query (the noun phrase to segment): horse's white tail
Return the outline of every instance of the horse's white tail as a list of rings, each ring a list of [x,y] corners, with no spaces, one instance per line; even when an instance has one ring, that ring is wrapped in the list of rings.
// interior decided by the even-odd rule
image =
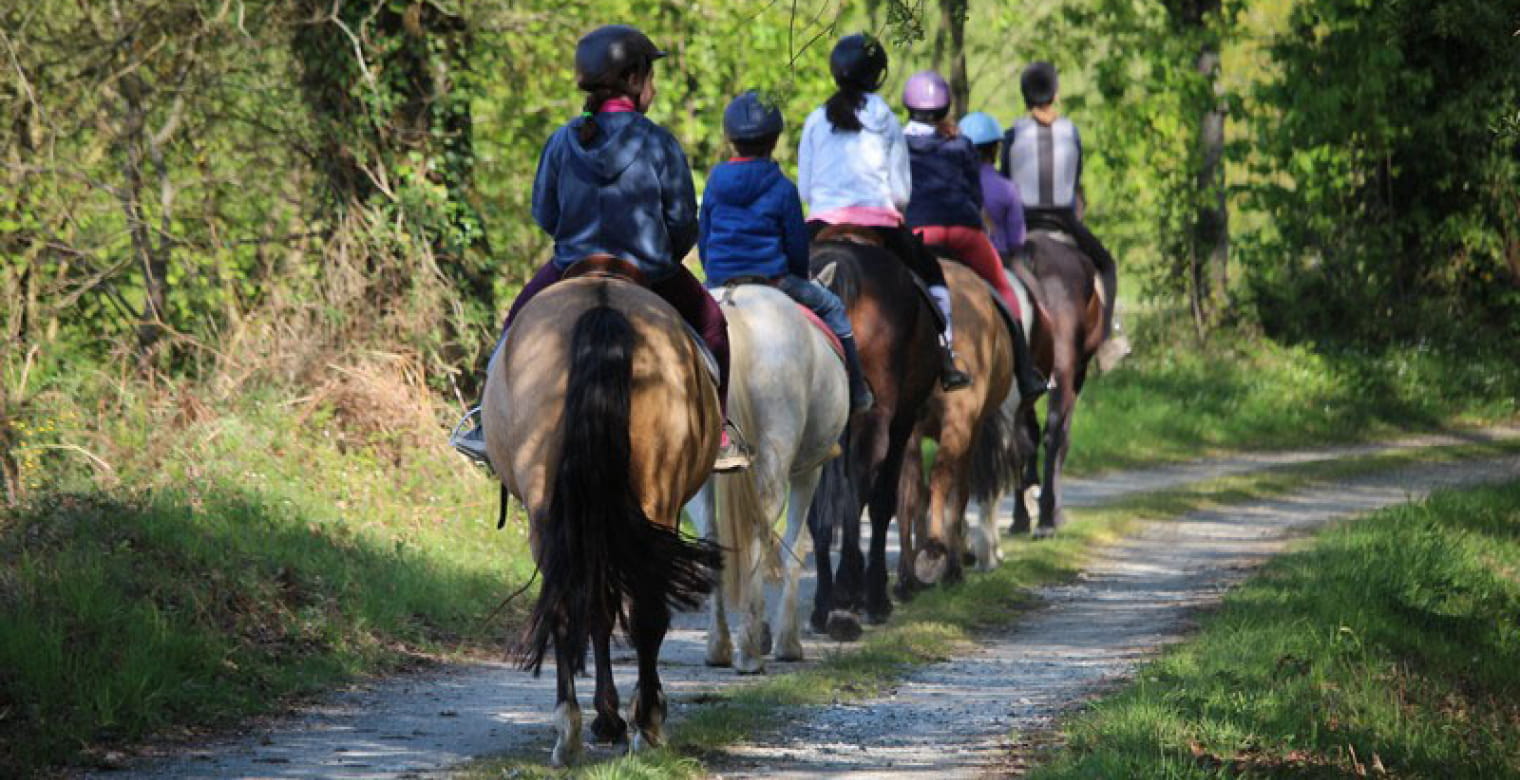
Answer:
[[[781,562],[776,545],[771,543],[773,517],[768,517],[761,493],[757,486],[766,455],[758,445],[755,449],[755,460],[750,469],[741,472],[715,475],[717,519],[720,544],[730,551],[729,564],[724,566],[722,576],[725,600],[731,604],[741,603],[744,584],[758,566],[766,579],[779,579]],[[761,432],[747,381],[735,381],[730,384],[728,403],[730,417],[746,435],[753,437]]]

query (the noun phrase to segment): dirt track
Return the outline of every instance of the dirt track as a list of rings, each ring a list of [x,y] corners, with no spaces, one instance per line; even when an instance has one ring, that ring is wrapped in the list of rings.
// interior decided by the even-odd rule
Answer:
[[[1285,497],[1153,525],[1097,557],[1084,580],[1040,593],[1047,606],[1025,617],[1014,632],[988,637],[968,656],[918,670],[885,699],[797,712],[785,728],[734,747],[712,767],[725,776],[836,775],[933,777],[977,775],[1004,754],[1010,732],[1034,731],[1188,629],[1187,615],[1305,530],[1339,516],[1359,513],[1407,500],[1442,485],[1491,481],[1520,475],[1520,457],[1418,467],[1316,487]],[[474,757],[505,753],[546,754],[552,743],[553,674],[537,679],[502,664],[468,664],[387,680],[337,695],[323,705],[241,738],[213,742],[106,777],[378,777],[433,773]],[[1479,435],[1414,437],[1397,443],[1242,456],[1067,482],[1067,501],[1071,506],[1096,505],[1130,495],[1283,464],[1335,459],[1387,450],[1520,435],[1520,429],[1500,429]],[[676,720],[694,697],[717,686],[744,684],[729,670],[703,666],[703,616],[682,616],[666,644],[661,669]],[[627,651],[616,655],[620,690],[631,691],[633,671]],[[834,649],[827,640],[804,638],[810,659]],[[771,663],[772,674],[799,666]],[[589,679],[581,691],[584,704],[589,698]]]

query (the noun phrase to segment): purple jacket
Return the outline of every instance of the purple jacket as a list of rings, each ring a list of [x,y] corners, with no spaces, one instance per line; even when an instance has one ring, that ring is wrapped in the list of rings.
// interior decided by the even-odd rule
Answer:
[[[987,224],[989,236],[994,246],[1001,255],[1019,250],[1026,241],[1026,228],[1023,211],[1023,203],[1017,186],[1010,180],[999,174],[995,166],[983,163],[980,167],[980,178],[983,197],[983,214]]]

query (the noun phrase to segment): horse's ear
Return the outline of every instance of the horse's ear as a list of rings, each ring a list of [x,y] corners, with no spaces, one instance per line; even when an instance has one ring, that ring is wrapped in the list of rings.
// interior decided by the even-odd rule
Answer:
[[[815,280],[826,287],[831,287],[837,268],[837,262],[829,262],[822,269],[815,274]]]

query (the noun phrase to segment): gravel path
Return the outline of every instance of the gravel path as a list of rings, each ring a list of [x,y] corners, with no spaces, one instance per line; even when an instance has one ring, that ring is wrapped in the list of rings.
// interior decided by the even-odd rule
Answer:
[[[1103,555],[1086,581],[1043,593],[1052,606],[1026,617],[1017,633],[989,641],[967,658],[926,668],[901,685],[896,696],[859,705],[809,711],[790,727],[734,749],[728,771],[806,776],[829,772],[966,774],[994,759],[1008,730],[1036,728],[1099,682],[1119,674],[1185,628],[1186,610],[1212,598],[1246,566],[1278,549],[1287,535],[1328,518],[1402,501],[1411,491],[1451,481],[1473,481],[1520,473],[1520,460],[1446,466],[1366,480],[1230,511],[1230,517],[1202,516],[1149,528]],[[248,733],[173,751],[173,756],[101,775],[108,778],[229,777],[393,777],[431,773],[476,757],[507,753],[546,754],[552,743],[553,672],[537,679],[504,664],[458,664],[358,686],[288,718],[250,728]],[[1520,436],[1520,428],[1502,428],[1474,434],[1413,437],[1390,443],[1241,456],[1066,482],[1070,506],[1093,506],[1138,493],[1286,464],[1335,459],[1401,448]],[[672,703],[675,730],[683,707],[716,687],[746,684],[730,670],[704,666],[705,616],[680,615],[662,653],[662,676]],[[619,687],[626,698],[634,685],[631,651],[614,652]],[[825,638],[803,636],[806,656],[816,659],[836,646]],[[770,663],[772,674],[806,665]],[[811,582],[804,580],[802,608],[811,601]],[[587,744],[591,758],[614,754]],[[590,680],[578,687],[589,708]]]
[[[862,777],[921,778],[976,777],[997,770],[1012,748],[1011,737],[1048,730],[1056,717],[1122,678],[1166,644],[1182,638],[1190,628],[1189,615],[1199,606],[1216,602],[1225,590],[1299,535],[1330,520],[1405,502],[1439,487],[1520,478],[1520,455],[1496,459],[1426,466],[1349,479],[1286,496],[1216,511],[1196,512],[1178,520],[1145,525],[1137,534],[1101,552],[1076,584],[1041,589],[1045,607],[1024,617],[1013,631],[988,638],[970,655],[917,670],[884,698],[811,710],[782,728],[730,749],[707,764],[724,777]]]

